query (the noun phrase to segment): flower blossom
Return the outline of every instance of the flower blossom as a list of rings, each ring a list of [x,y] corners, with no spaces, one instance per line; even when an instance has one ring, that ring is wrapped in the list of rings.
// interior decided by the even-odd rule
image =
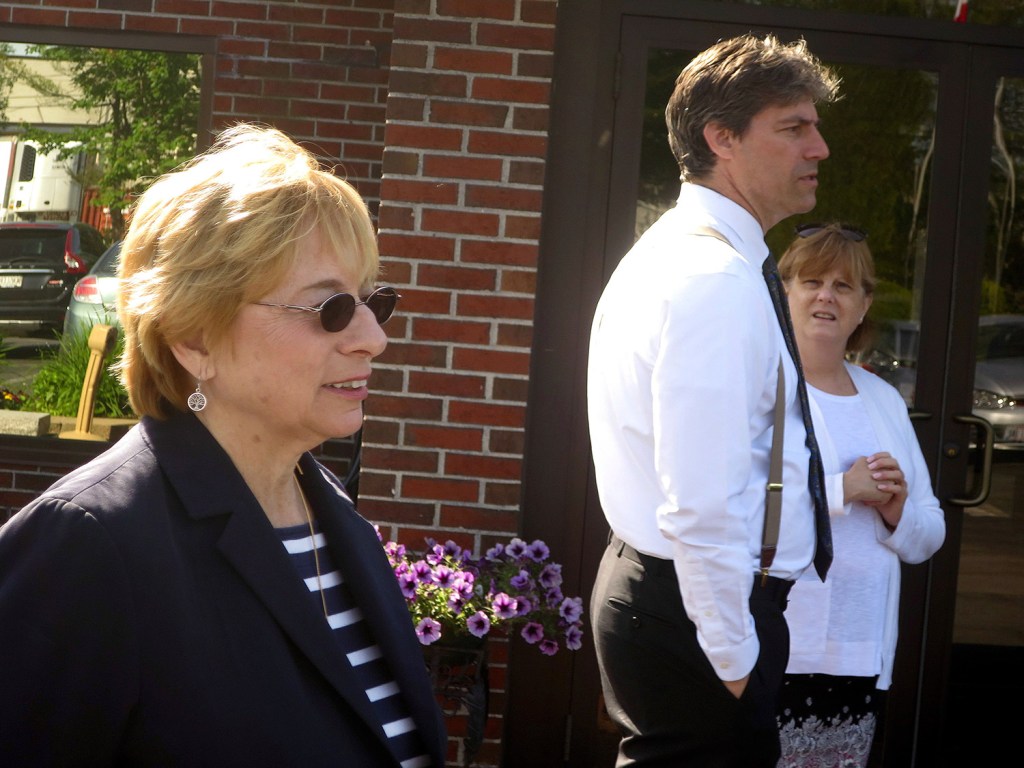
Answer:
[[[500,592],[493,597],[492,606],[495,614],[502,619],[508,619],[516,616],[517,610],[516,600],[504,592]]]
[[[430,645],[441,637],[441,624],[432,618],[427,617],[421,620],[416,627],[415,631],[420,643],[424,645]]]
[[[565,629],[565,639],[566,647],[571,650],[579,650],[582,646],[582,631],[578,625],[574,624]]]
[[[430,565],[424,560],[419,560],[411,566],[417,577],[420,581],[427,582],[432,580],[432,570]]]
[[[529,644],[535,644],[543,639],[544,635],[543,626],[536,622],[528,622],[523,628],[520,633],[522,638]]]
[[[489,619],[483,611],[478,611],[467,619],[467,628],[470,633],[476,637],[481,638],[485,636],[489,632],[491,624]]]
[[[410,600],[415,599],[417,592],[418,581],[414,573],[410,571],[397,576],[400,588],[404,597]]]
[[[546,589],[554,589],[560,587],[562,581],[561,564],[553,563],[549,563],[543,569],[539,577],[540,584]]]
[[[532,585],[532,580],[528,571],[524,570],[520,570],[519,573],[512,577],[508,583],[517,590],[528,590]]]
[[[517,616],[526,616],[534,610],[534,606],[530,599],[521,595],[516,597],[517,607]]]
[[[527,544],[521,539],[517,538],[513,538],[505,548],[505,554],[513,559],[517,559],[525,556],[527,551]]]
[[[559,649],[558,643],[553,640],[546,638],[540,642],[539,647],[540,652],[545,655],[552,656],[556,654]]]
[[[582,599],[578,597],[574,598],[565,598],[560,605],[559,612],[563,619],[570,623],[576,623],[581,619],[583,612]]]
[[[565,598],[560,589],[557,587],[546,591],[544,596],[546,604],[550,607],[554,608],[558,608]]]
[[[440,564],[434,571],[432,575],[432,581],[444,590],[450,588],[454,585],[456,578],[455,572],[450,568]]]
[[[550,551],[546,544],[541,540],[537,539],[530,544],[526,550],[526,555],[532,560],[536,562],[542,562],[550,556]]]
[[[462,548],[453,541],[448,539],[443,546],[442,551],[444,556],[457,560],[462,556],[463,552]]]

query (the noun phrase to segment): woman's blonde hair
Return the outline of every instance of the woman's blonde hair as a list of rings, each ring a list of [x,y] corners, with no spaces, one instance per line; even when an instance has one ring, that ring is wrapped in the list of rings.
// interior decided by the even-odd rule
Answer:
[[[376,280],[379,268],[375,231],[365,204],[357,192],[279,130],[242,123],[221,132],[210,149],[157,180],[138,200],[121,252],[118,314],[126,340],[119,373],[136,414],[165,418],[183,406],[197,383],[172,355],[172,344],[200,338],[208,345],[224,338],[241,307],[262,297],[282,281],[297,257],[297,242],[316,229],[364,289]]]
[[[872,297],[876,284],[875,266],[872,255],[863,233],[838,223],[823,224],[811,234],[799,236],[792,242],[778,262],[779,273],[787,285],[793,278],[818,278],[834,270],[840,271],[853,285],[861,285],[867,295]],[[870,339],[871,327],[869,319],[865,319],[848,338],[846,348],[848,352],[860,351]]]

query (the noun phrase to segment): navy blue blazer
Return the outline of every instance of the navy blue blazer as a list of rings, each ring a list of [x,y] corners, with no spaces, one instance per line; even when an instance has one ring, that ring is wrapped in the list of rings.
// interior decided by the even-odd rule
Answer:
[[[0,528],[0,761],[6,766],[314,766],[392,767],[398,765],[328,626],[300,580],[269,521],[232,462],[201,423],[190,412],[162,421],[146,418],[107,452],[59,481]],[[350,585],[404,695],[436,767],[444,765],[445,730],[404,601],[373,527],[358,515],[336,478],[305,454],[301,482],[339,567]]]

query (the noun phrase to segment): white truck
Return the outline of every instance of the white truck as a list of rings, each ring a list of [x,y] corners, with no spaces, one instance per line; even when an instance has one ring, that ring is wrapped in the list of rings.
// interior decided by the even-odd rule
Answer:
[[[75,175],[81,173],[85,160],[83,153],[64,161],[57,159],[57,150],[47,154],[42,153],[34,142],[21,140],[16,136],[0,136],[0,183],[2,187],[2,207],[0,211],[0,221],[52,221],[77,222],[82,211],[83,195],[82,185],[75,179]]]

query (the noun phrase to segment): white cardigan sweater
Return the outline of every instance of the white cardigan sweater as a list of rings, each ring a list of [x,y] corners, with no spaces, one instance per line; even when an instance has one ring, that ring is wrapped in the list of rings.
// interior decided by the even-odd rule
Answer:
[[[897,637],[900,583],[900,562],[919,563],[929,558],[943,543],[945,532],[944,515],[931,487],[930,476],[908,414],[906,404],[896,389],[865,369],[847,363],[846,366],[867,411],[881,450],[887,451],[896,458],[906,478],[909,494],[897,529],[890,533],[878,515],[876,522],[877,540],[890,551],[887,595],[882,638],[882,665],[876,688],[890,688]],[[842,610],[842,606],[831,606],[831,578],[822,584],[810,568],[794,586],[786,613],[788,624],[794,628],[789,671],[804,672],[812,671],[799,663],[802,653],[813,653],[813,649],[802,645],[817,646],[806,630],[817,625],[822,634],[819,642],[824,643],[825,626],[814,618],[829,614],[830,610]],[[850,505],[844,506],[843,472],[821,411],[812,396],[810,400],[813,419],[826,475],[826,489],[831,516],[849,515]]]

